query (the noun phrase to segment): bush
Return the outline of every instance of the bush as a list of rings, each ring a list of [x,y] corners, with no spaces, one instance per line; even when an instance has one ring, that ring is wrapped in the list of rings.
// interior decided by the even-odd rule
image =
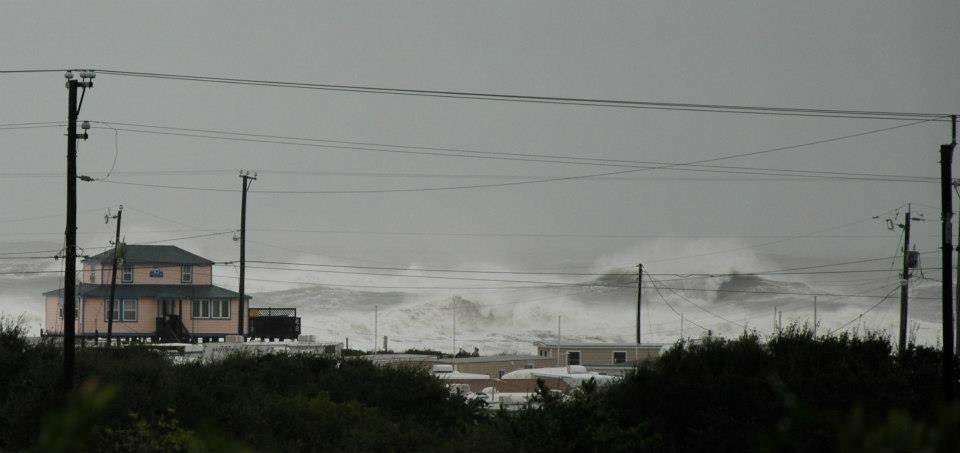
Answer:
[[[358,357],[338,359],[298,354],[234,355],[215,363],[174,364],[158,351],[139,347],[78,349],[77,389],[64,403],[61,393],[61,348],[51,343],[28,343],[16,322],[0,323],[0,451],[192,451],[530,451],[670,451],[960,451],[960,406],[940,402],[939,350],[916,346],[894,354],[888,339],[878,334],[815,336],[805,328],[790,327],[765,340],[750,332],[735,339],[715,338],[678,342],[656,361],[648,362],[616,384],[600,388],[589,381],[565,398],[558,398],[541,382],[533,404],[518,412],[487,411],[457,395],[450,395],[445,386],[422,370],[402,367],[379,368]]]

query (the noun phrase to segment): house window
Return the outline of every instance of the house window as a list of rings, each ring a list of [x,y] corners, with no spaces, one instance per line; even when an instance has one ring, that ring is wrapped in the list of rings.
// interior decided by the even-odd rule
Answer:
[[[123,311],[122,312],[124,322],[132,322],[137,320],[138,310],[138,301],[134,299],[124,300],[122,302]]]
[[[123,267],[121,271],[121,283],[133,283],[133,271],[132,267],[127,267]]]
[[[192,318],[209,318],[209,300],[194,300],[192,303]]]
[[[580,365],[581,356],[580,351],[567,351],[567,365]]]
[[[212,300],[211,303],[211,318],[226,319],[230,318],[230,300]]]
[[[625,351],[614,351],[613,354],[613,363],[616,364],[622,364],[626,363],[626,357],[627,355]]]
[[[90,278],[90,283],[96,283],[96,278],[97,272],[95,267],[93,267],[92,269],[91,267]]]
[[[192,317],[196,319],[230,319],[230,300],[194,300],[192,307]]]
[[[122,300],[115,300],[113,308],[112,318],[114,322],[136,322],[138,318],[138,300],[134,299],[124,299]],[[107,314],[109,311],[109,300],[105,302],[105,318],[108,319]]]
[[[191,265],[185,265],[181,267],[181,283],[193,283],[193,269]]]

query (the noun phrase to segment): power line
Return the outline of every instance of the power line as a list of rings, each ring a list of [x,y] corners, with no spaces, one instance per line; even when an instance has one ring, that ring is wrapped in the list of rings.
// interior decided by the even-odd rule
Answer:
[[[736,105],[678,103],[592,98],[558,97],[455,91],[426,90],[354,85],[277,81],[258,79],[233,78],[199,75],[142,72],[108,69],[96,69],[99,74],[147,78],[167,79],[198,82],[320,90],[413,96],[533,103],[623,108],[748,114],[879,119],[924,118],[931,117],[937,119],[950,115],[941,113],[925,113],[807,108],[771,107]]]
[[[732,248],[697,254],[683,256],[679,257],[667,258],[651,261],[651,263],[657,263],[677,261],[693,258],[709,256],[743,250],[768,246],[788,242],[796,239],[815,236],[821,233],[837,230],[872,220],[873,216],[869,218],[854,221],[831,227],[821,229],[806,233],[772,241],[740,247]],[[885,215],[893,209],[880,213]]]
[[[794,271],[799,271],[856,264],[880,261],[895,258],[896,256],[891,257],[869,258],[863,259],[836,263],[780,269],[773,271],[747,272],[737,272],[724,274],[714,273],[706,273],[702,274],[688,273],[668,274],[678,276],[679,278],[666,281],[682,281],[700,278],[709,278],[731,276],[772,275],[792,275]],[[876,269],[874,270],[859,270],[835,271],[823,272],[826,273],[855,273],[878,272],[889,272],[889,269]],[[921,255],[939,253],[939,250],[935,250],[918,253]],[[799,275],[807,274],[807,272],[798,272]]]
[[[56,127],[60,127],[65,125],[65,123],[61,121],[54,121],[52,122],[30,122],[8,123],[0,123],[0,130],[9,130],[24,129],[37,128]]]
[[[854,318],[835,329],[832,329],[832,331],[838,331],[842,330],[865,315],[879,306],[891,296],[892,294],[900,289],[899,283],[896,284],[898,285],[894,288],[884,296],[875,304]],[[937,299],[935,298],[926,298],[929,299]],[[917,297],[913,297],[914,299],[918,299]]]
[[[633,173],[649,170],[656,170],[695,165],[731,159],[754,156],[762,154],[793,149],[847,139],[907,126],[926,122],[931,120],[923,120],[875,130],[808,142],[796,145],[787,146],[679,163],[669,163],[663,165],[607,172],[519,181],[499,183],[464,185],[437,187],[349,190],[258,190],[254,193],[281,194],[371,194],[417,192],[460,190],[505,187],[595,178]],[[136,183],[127,181],[100,181],[105,183],[154,188],[222,192],[233,192],[233,189],[200,187],[176,186],[172,185]]]
[[[596,178],[597,182],[677,181],[710,182],[735,182],[758,181],[781,182],[828,182],[832,181],[851,182],[857,181],[872,182],[928,182],[922,179],[910,179],[906,178],[892,179],[868,178],[842,178],[811,175],[799,175],[753,172],[725,172],[694,169],[676,169],[682,171],[745,174],[741,177],[732,176],[726,177],[696,177],[670,176],[612,177]],[[263,174],[366,177],[394,179],[402,178],[435,179],[498,179],[517,180],[560,177],[558,175],[531,175],[480,173],[435,173],[413,172],[371,172],[349,171],[318,171],[300,170],[262,169],[257,172]],[[153,175],[157,176],[180,175],[225,175],[237,173],[232,169],[193,170],[183,169],[181,170],[167,170],[113,171],[117,175]],[[0,178],[61,179],[63,174],[56,172],[0,172]]]
[[[228,231],[224,231],[204,234],[186,236],[156,240],[151,241],[139,242],[132,242],[127,245],[144,245],[175,241],[180,240],[202,238],[224,235],[233,233],[233,229]]]
[[[274,136],[255,134],[245,134],[223,131],[216,133],[246,136],[283,138],[284,140],[269,138],[250,138],[147,130],[129,129],[120,127],[113,130],[140,133],[247,142],[352,150],[446,157],[499,160],[597,166],[636,169],[636,171],[651,170],[665,170],[747,175],[786,176],[824,180],[879,181],[888,182],[936,182],[936,178],[930,177],[876,173],[868,173],[810,170],[714,165],[700,165],[702,163],[763,153],[786,150],[857,137],[893,129],[886,128],[796,145],[689,163],[640,161],[591,158],[547,155],[464,150],[460,149],[420,147],[405,145],[375,145],[402,149],[393,149],[321,144],[304,142],[366,143],[362,142],[333,141],[320,139]],[[438,149],[472,154],[453,154],[445,152],[427,151],[410,151],[409,148],[433,150]],[[560,180],[567,177],[552,177],[541,180]],[[921,123],[916,122],[892,127],[897,128]],[[613,172],[605,178],[617,175]]]
[[[429,290],[494,290],[498,291],[503,290],[543,289],[543,286],[528,285],[518,286],[426,286],[419,285],[413,286],[383,285],[375,285],[339,284],[272,279],[246,277],[246,280],[276,283],[281,283],[301,285],[312,287],[325,287],[344,288],[367,289],[406,289]],[[212,276],[220,278],[238,279],[238,276],[224,275],[219,275],[215,274]]]
[[[468,232],[416,231],[387,231],[320,229],[278,227],[264,227],[262,228],[252,228],[248,231],[330,234],[363,235],[404,236],[417,236],[484,237],[515,237],[538,238],[587,238],[610,239],[636,239],[640,238],[653,239],[678,238],[766,238],[796,238],[796,235],[776,234],[708,234],[704,233],[684,234],[615,234],[593,233],[552,233]],[[890,234],[878,234],[864,235],[846,234],[844,235],[817,235],[816,239],[831,238],[852,239],[850,238],[876,238],[891,239]]]
[[[61,274],[64,272],[61,270],[46,270],[42,271],[0,271],[0,275],[23,275],[44,274]]]
[[[500,283],[516,283],[542,285],[555,288],[570,287],[624,288],[634,288],[634,285],[612,285],[588,282],[569,283],[552,281],[513,280],[463,277],[441,276],[425,276],[349,271],[344,271],[313,269],[297,269],[261,266],[248,266],[254,269],[325,273],[355,275],[365,275],[389,277],[432,279],[468,281],[476,281]],[[729,293],[775,295],[790,295],[840,297],[874,297],[868,296],[817,292],[756,291],[746,290],[713,289],[701,288],[676,288],[664,287],[664,289],[671,289],[684,291]],[[321,283],[305,283],[320,286],[324,285]],[[936,298],[922,298],[920,299],[939,300]]]
[[[731,320],[705,308],[689,299],[678,292],[672,289],[671,288],[671,292],[685,301],[696,307],[702,311],[722,320],[742,327],[746,327],[745,325]],[[652,276],[651,274],[647,273],[647,274],[653,282],[653,284],[660,283],[657,279]],[[661,294],[661,298],[663,297]]]
[[[197,82],[290,88],[412,96],[551,104],[642,109],[769,115],[877,119],[930,118],[939,119],[950,115],[945,113],[901,112],[839,109],[781,107],[663,102],[594,98],[560,97],[457,91],[429,90],[356,85],[279,81],[263,79],[232,78],[213,76],[132,71],[112,69],[97,69],[85,68],[101,74],[131,77],[165,79]],[[0,74],[19,74],[76,71],[81,69],[16,69],[0,70]]]
[[[72,71],[77,69],[8,69],[4,70],[0,70],[0,74],[19,74],[40,73],[61,72]]]
[[[536,275],[578,276],[612,277],[623,276],[636,276],[632,273],[613,272],[599,273],[577,272],[537,271],[505,271],[474,269],[426,268],[416,268],[393,266],[375,266],[340,264],[324,264],[261,260],[247,260],[248,263],[311,267],[401,271],[412,272],[458,273],[481,274]],[[888,269],[870,269],[797,272],[792,271],[807,269],[812,269],[883,260],[888,258],[870,259],[848,262],[805,267],[764,271],[750,271],[726,273],[646,273],[652,276],[668,276],[689,277],[693,276],[706,277],[777,275],[845,274],[854,273],[888,272]],[[289,270],[301,270],[293,267]],[[233,262],[225,262],[221,264],[230,264]]]
[[[636,165],[680,165],[675,163],[665,162],[583,157],[575,156],[470,150],[461,148],[389,144],[364,141],[337,140],[248,133],[220,130],[175,127],[138,123],[111,122],[110,124],[183,132],[202,133],[200,134],[184,134],[152,130],[120,129],[125,131],[151,134],[170,135],[199,138],[246,141],[252,137],[256,143],[285,144],[326,148],[448,157],[509,160],[598,166],[644,168]],[[715,165],[687,165],[696,167],[789,173],[796,173],[808,177],[820,177],[829,175],[872,178],[914,179],[936,181],[935,177],[927,177],[870,173],[812,170],[806,170]],[[885,128],[877,130],[864,132],[863,135],[883,132],[891,129]],[[855,135],[828,139],[829,141],[851,138],[862,135]],[[783,176],[778,173],[758,173],[773,176]],[[204,134],[218,134],[226,136],[202,135]],[[328,143],[333,145],[319,145],[315,143]],[[684,169],[684,171],[701,171],[690,169]],[[429,152],[409,151],[421,150]],[[893,127],[903,127],[911,124]]]
[[[54,259],[54,256],[0,256],[0,260],[17,260],[38,259]]]
[[[656,291],[660,298],[667,306],[672,311],[678,316],[682,319],[686,318],[676,309],[675,309],[663,295],[660,290],[656,285],[656,284],[652,282],[652,286]],[[705,331],[709,331],[709,330],[695,321],[690,320],[688,321]]]
[[[47,215],[31,217],[16,217],[0,218],[0,223],[7,223],[24,222],[28,221],[45,219],[54,218],[62,218],[63,214],[53,214],[51,215]],[[93,208],[91,209],[82,210],[79,212],[88,212],[99,211],[104,208]]]

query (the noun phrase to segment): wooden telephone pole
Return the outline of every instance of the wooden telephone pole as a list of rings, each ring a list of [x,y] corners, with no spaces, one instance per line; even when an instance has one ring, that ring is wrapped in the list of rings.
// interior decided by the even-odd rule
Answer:
[[[245,307],[245,242],[246,220],[247,193],[252,182],[258,178],[255,172],[251,177],[250,171],[244,171],[239,175],[242,180],[242,194],[241,215],[240,238],[240,265],[239,288],[238,315],[238,335],[245,337],[244,327]]]
[[[638,263],[638,273],[637,296],[637,307],[636,330],[636,342],[638,345],[641,344],[641,317],[642,295],[642,283],[643,265]]]
[[[111,217],[107,213],[107,222],[110,218],[114,218],[117,222],[112,261],[112,270],[110,292],[109,298],[108,325],[106,341],[108,347],[111,345],[115,304],[116,278],[118,265],[122,263],[122,249],[120,241],[120,235],[123,205],[119,205],[117,214]]]
[[[954,355],[953,294],[953,255],[954,249],[951,242],[953,210],[951,189],[953,185],[952,174],[952,162],[954,149],[956,145],[956,115],[952,115],[952,140],[950,144],[941,145],[940,151],[942,219],[942,285],[942,372],[944,399],[948,401],[953,401],[955,384],[953,375]]]
[[[72,71],[66,71],[65,76],[68,93],[67,138],[67,186],[65,242],[65,267],[63,297],[63,345],[64,349],[63,360],[63,389],[65,394],[70,392],[73,386],[75,361],[76,309],[77,296],[76,271],[77,247],[76,243],[77,223],[77,199],[76,192],[77,170],[77,139],[87,139],[87,133],[78,134],[76,130],[78,117],[86,89],[92,87],[95,74],[91,71],[80,71],[80,80],[76,80]],[[78,88],[83,88],[78,103]],[[85,130],[89,128],[89,123],[85,121],[83,125]]]
[[[925,219],[921,218],[912,218],[912,212],[911,205],[908,204],[903,223],[898,225],[904,232],[903,259],[901,278],[901,300],[900,313],[899,336],[899,349],[902,351],[906,349],[908,316],[908,295],[910,274],[910,270],[917,266],[917,253],[910,251],[910,240],[911,222],[914,220],[921,221]]]

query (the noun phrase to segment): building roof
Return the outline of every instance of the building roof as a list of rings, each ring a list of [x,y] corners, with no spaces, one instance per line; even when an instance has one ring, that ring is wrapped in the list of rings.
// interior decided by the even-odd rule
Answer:
[[[389,364],[408,364],[412,365],[432,363],[437,361],[436,357],[431,355],[392,353],[383,353],[379,354],[371,354],[360,356],[358,357],[361,359],[367,360],[378,366],[383,366]]]
[[[492,355],[490,356],[467,357],[457,358],[444,358],[437,360],[441,363],[454,363],[458,364],[467,363],[507,362],[508,361],[526,361],[548,359],[545,357],[534,355]],[[550,360],[555,360],[554,358],[550,358]]]
[[[213,261],[204,258],[172,245],[146,245],[131,244],[123,246],[122,257],[126,265],[140,264],[169,264],[202,265],[213,264]],[[104,263],[112,263],[115,248],[111,249],[83,260]]]
[[[123,285],[117,284],[116,289],[116,298],[150,297],[163,298],[186,298],[191,299],[214,298],[239,298],[239,293],[213,285]],[[83,297],[98,297],[109,298],[110,284],[79,284],[77,295]],[[55,296],[62,297],[63,288],[45,292],[43,296]],[[245,294],[245,299],[250,300],[251,296]]]
[[[647,343],[643,344],[629,343],[607,343],[585,342],[562,342],[558,345],[556,342],[550,343],[542,341],[537,341],[533,344],[538,347],[551,348],[567,348],[590,349],[598,348],[599,349],[632,349],[637,348],[646,349],[650,349],[654,348],[659,349],[668,344],[660,343]]]

